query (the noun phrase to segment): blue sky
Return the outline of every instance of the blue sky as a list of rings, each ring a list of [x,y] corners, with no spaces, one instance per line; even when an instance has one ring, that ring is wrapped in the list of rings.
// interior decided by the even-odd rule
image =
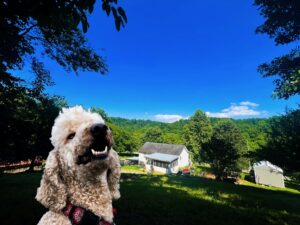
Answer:
[[[265,35],[255,35],[255,28],[264,21],[250,0],[208,1],[191,0],[187,1],[171,0],[120,0],[119,4],[125,9],[128,19],[126,27],[119,32],[115,30],[113,18],[105,15],[99,4],[90,18],[90,27],[87,36],[92,47],[107,59],[110,72],[104,76],[94,73],[81,73],[77,76],[72,73],[68,74],[55,63],[45,59],[47,65],[50,70],[56,85],[48,89],[49,92],[65,96],[70,105],[81,104],[86,107],[96,106],[104,109],[109,115],[127,118],[136,118],[157,120],[169,122],[192,115],[197,108],[207,112],[210,116],[239,118],[260,117],[266,117],[283,113],[286,107],[294,108],[299,101],[300,97],[293,97],[288,100],[277,100],[271,98],[274,86],[271,79],[262,78],[257,71],[257,67],[260,63],[267,62],[276,57],[288,52],[291,46],[275,46],[274,42]]]

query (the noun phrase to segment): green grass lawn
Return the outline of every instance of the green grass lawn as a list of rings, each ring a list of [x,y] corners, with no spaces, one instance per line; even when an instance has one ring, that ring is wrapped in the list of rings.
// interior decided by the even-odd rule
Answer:
[[[116,224],[121,225],[208,225],[214,224],[219,225],[229,224],[231,225],[240,224],[281,224],[300,224],[300,192],[292,189],[261,188],[257,186],[236,185],[209,180],[197,177],[153,176],[129,174],[122,174],[121,190],[122,198],[114,204],[118,209],[118,214],[116,218]],[[36,224],[45,210],[34,199],[35,193],[41,177],[41,173],[34,173],[32,174],[25,173],[21,174],[5,174],[0,176],[0,225],[27,225]]]
[[[144,167],[143,167],[139,165],[125,165],[127,166],[122,166],[121,168],[123,173],[124,172],[133,173],[142,174],[146,174],[145,170],[144,172]]]

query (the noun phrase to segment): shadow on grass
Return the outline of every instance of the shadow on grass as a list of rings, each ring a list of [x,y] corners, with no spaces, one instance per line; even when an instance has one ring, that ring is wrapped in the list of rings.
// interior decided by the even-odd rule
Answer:
[[[299,182],[291,181],[285,181],[285,184],[287,188],[291,188],[299,191],[300,193],[300,183]]]
[[[136,175],[122,175],[121,190],[122,198],[113,204],[119,209],[116,219],[116,223],[122,225],[195,225],[228,224],[232,225],[241,224],[300,224],[300,195],[278,191],[272,191],[251,187],[234,185],[195,177],[174,177],[158,176]],[[26,173],[24,174],[4,175],[0,176],[0,202],[0,218],[1,224],[8,225],[31,225],[36,224],[45,211],[42,206],[35,201],[34,197],[41,178],[41,173],[36,173],[30,174]]]
[[[282,191],[269,190],[231,184],[195,177],[134,176],[122,184],[124,190],[122,200],[116,204],[124,211],[118,216],[118,221],[123,224],[226,224],[300,224],[300,195]],[[140,201],[131,201],[132,203],[127,204],[124,198],[133,199],[140,199]],[[135,219],[139,217],[143,218],[139,223]]]
[[[2,174],[0,177],[0,213],[0,223],[4,225],[31,225],[37,224],[40,218],[46,210],[35,200],[36,190],[39,185],[42,174],[41,172],[36,172],[32,173],[6,174]]]

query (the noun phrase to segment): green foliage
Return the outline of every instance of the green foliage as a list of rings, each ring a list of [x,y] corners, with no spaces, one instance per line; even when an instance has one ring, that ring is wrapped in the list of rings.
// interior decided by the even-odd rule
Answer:
[[[61,66],[68,71],[78,72],[78,70],[105,73],[108,69],[103,58],[96,53],[88,44],[84,34],[89,29],[88,16],[94,11],[95,0],[80,0],[76,1],[68,0],[64,1],[44,0],[27,0],[11,1],[5,0],[0,3],[0,21],[1,25],[0,42],[0,76],[8,71],[16,69],[22,69],[27,58],[34,57],[36,52],[36,46],[39,46],[39,53],[46,55],[57,62]],[[128,22],[125,12],[122,8],[117,6],[117,1],[113,0],[102,0],[102,9],[109,15],[112,10],[115,21],[117,31]]]
[[[146,127],[150,127],[157,126],[162,127],[160,126],[164,124],[163,123],[149,120],[148,120],[128,119],[116,117],[112,117],[109,119],[113,122],[112,123],[116,124],[121,127],[125,128],[131,131],[141,130],[142,129]]]
[[[144,144],[143,140],[143,136],[147,133],[149,129],[155,127],[155,128],[159,127],[159,129],[162,133],[161,140],[163,143],[176,144],[186,144],[184,137],[184,126],[188,124],[190,120],[182,120],[172,123],[165,123],[154,121],[147,120],[127,119],[122,118],[110,117],[110,121],[115,125],[124,129],[128,131],[133,135],[137,137],[138,141],[138,149]],[[259,149],[266,145],[267,141],[267,134],[270,129],[270,119],[241,119],[235,120],[231,119],[232,122],[240,129],[243,136],[246,140],[248,153],[250,158]],[[211,122],[212,127],[214,127],[221,121],[227,120],[229,119],[217,118],[208,118]]]
[[[184,138],[185,144],[189,150],[190,151],[192,152],[194,160],[198,161],[200,160],[199,156],[202,149],[202,145],[206,143],[210,140],[212,133],[212,127],[209,118],[207,118],[206,114],[200,110],[196,110],[194,114],[190,119],[187,125],[184,126]]]
[[[133,152],[137,151],[138,143],[136,136],[132,135],[130,132],[122,128],[110,123],[108,123],[108,124],[112,131],[114,139],[114,148],[119,152]]]
[[[205,159],[210,163],[213,170],[217,178],[222,180],[227,177],[231,175],[235,172],[239,172],[241,169],[242,163],[241,159],[246,151],[246,144],[244,139],[240,131],[234,123],[230,120],[226,120],[221,122],[215,127],[210,141],[204,144],[201,155]]]
[[[183,144],[184,142],[182,138],[179,134],[173,133],[164,133],[161,138],[163,143],[172,144]]]
[[[282,0],[275,0],[271,1],[265,0],[255,0],[254,5],[258,6],[261,15],[266,18],[265,22],[256,29],[256,33],[267,33],[270,37],[274,39],[277,44],[287,44],[291,42],[299,40],[300,36],[300,14],[299,16],[300,5],[299,1],[295,0],[288,0],[290,1]]]
[[[136,151],[146,142],[148,141],[161,143],[178,144],[183,144],[184,142],[182,136],[182,130],[184,125],[188,121],[180,121],[173,123],[164,123],[155,121],[147,120],[127,119],[115,117],[109,117],[111,123],[118,127],[131,133],[131,136],[135,138],[137,145]]]
[[[35,74],[35,78],[32,84],[25,84],[23,80],[13,77],[8,74],[0,78],[0,114],[1,118],[0,125],[0,139],[2,140],[0,143],[0,159],[13,161],[14,160],[28,159],[29,158],[34,159],[38,154],[46,157],[52,146],[49,139],[53,122],[59,111],[62,106],[66,106],[66,102],[63,98],[56,96],[50,96],[44,93],[45,87],[52,84],[48,71],[43,68],[43,64],[34,60],[32,64],[32,69]]]
[[[279,76],[274,81],[276,86],[275,91],[273,95],[275,97],[287,99],[291,96],[296,95],[300,93],[300,50],[298,46],[297,48],[293,49],[290,53],[276,58],[269,63],[264,63],[259,66],[258,71],[263,74],[264,77]]]
[[[262,148],[262,147],[266,145],[267,141],[267,135],[270,129],[270,119],[262,119],[256,118],[258,119],[248,119],[232,120],[234,123],[239,129],[246,140],[248,153],[251,154]]]
[[[289,110],[286,114],[279,117],[275,117],[271,119],[270,130],[268,137],[268,142],[266,146],[262,150],[258,152],[259,158],[266,159],[288,171],[300,171],[300,108],[295,110]]]
[[[91,110],[91,112],[98,113],[100,116],[101,114],[101,116],[104,120],[104,121],[108,122],[112,122],[111,121],[107,114],[103,109],[95,107],[92,107]]]
[[[281,45],[299,41],[300,39],[300,17],[299,13],[300,7],[300,2],[297,0],[277,0],[273,1],[265,0],[255,0],[254,5],[258,6],[261,15],[266,19],[264,23],[257,28],[255,32],[259,33],[268,34],[270,38],[274,39],[277,45]],[[289,97],[300,93],[300,51],[298,46],[291,51],[290,53],[276,58],[269,63],[265,63],[259,66],[258,70],[262,73],[264,77],[270,77],[277,76],[274,82],[276,86],[274,96],[275,97],[288,99]]]
[[[80,70],[104,73],[108,70],[103,58],[96,53],[88,44],[85,35],[89,27],[88,16],[94,11],[95,0],[62,1],[46,0],[34,1],[30,0],[9,1],[5,0],[0,3],[0,22],[1,26],[0,39],[0,110],[1,119],[0,126],[1,147],[0,160],[12,160],[34,158],[37,154],[45,156],[52,147],[49,140],[51,128],[60,108],[67,104],[62,97],[50,96],[44,93],[45,87],[53,84],[49,71],[44,68],[44,64],[37,60],[36,49],[38,45],[38,54],[46,55],[55,61],[65,69],[76,73]],[[116,22],[116,29],[120,31],[120,25],[124,26],[127,21],[126,13],[122,8],[117,6],[117,0],[102,0],[102,7],[107,13],[109,9],[114,11],[113,16]],[[23,69],[27,59],[31,59],[31,69],[35,76],[35,80],[29,84],[9,73],[17,69]]]
[[[182,120],[172,123],[166,123],[148,120],[134,119],[128,119],[116,117],[112,117],[110,118],[112,122],[112,123],[116,124],[121,127],[125,128],[131,131],[139,131],[145,133],[146,130],[150,127],[158,127],[165,133],[173,133],[181,135],[182,133],[183,126],[187,124],[189,120]]]
[[[148,142],[154,142],[159,143],[163,142],[162,135],[163,134],[160,128],[158,127],[151,127],[148,129],[147,130],[142,139],[143,143]]]

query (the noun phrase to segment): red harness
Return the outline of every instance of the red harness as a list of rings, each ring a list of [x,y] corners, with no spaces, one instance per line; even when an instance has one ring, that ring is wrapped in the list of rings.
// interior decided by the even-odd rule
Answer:
[[[90,211],[80,207],[74,205],[70,203],[67,204],[67,205],[62,211],[65,216],[69,218],[72,224],[73,225],[83,225],[87,224],[92,225],[115,225],[114,223],[110,223],[101,218]],[[113,213],[115,216],[116,212],[116,210],[114,207],[113,209]]]

